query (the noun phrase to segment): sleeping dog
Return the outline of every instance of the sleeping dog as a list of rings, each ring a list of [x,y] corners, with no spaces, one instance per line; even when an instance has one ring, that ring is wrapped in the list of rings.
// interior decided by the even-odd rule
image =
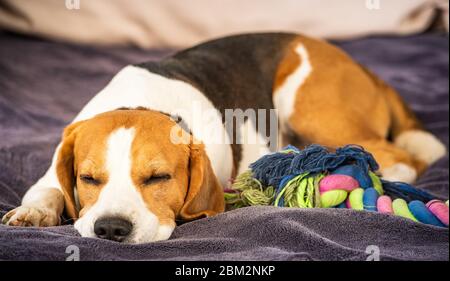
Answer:
[[[434,136],[423,130],[417,119],[393,89],[354,61],[341,50],[325,42],[294,34],[272,33],[238,35],[211,41],[180,52],[159,62],[151,62],[125,67],[85,106],[74,120],[64,131],[61,142],[56,149],[51,165],[45,175],[32,186],[23,198],[22,205],[3,216],[3,223],[13,226],[54,226],[60,224],[63,211],[76,222],[74,226],[83,237],[94,237],[129,243],[141,243],[169,239],[176,225],[176,221],[188,221],[217,214],[224,211],[223,188],[227,187],[233,177],[244,170],[261,155],[273,151],[273,143],[280,145],[291,144],[301,147],[313,143],[334,147],[357,143],[373,154],[381,165],[380,173],[385,179],[412,182],[424,169],[446,153],[446,149]],[[279,128],[275,140],[269,140],[253,119],[248,116],[230,128],[224,113],[228,110],[276,110],[276,122],[262,121],[266,126]],[[204,134],[204,128],[213,128],[217,134],[226,136],[226,140],[215,141],[212,134]],[[197,118],[193,117],[199,110],[209,112]],[[242,140],[251,138],[261,140],[256,143]]]

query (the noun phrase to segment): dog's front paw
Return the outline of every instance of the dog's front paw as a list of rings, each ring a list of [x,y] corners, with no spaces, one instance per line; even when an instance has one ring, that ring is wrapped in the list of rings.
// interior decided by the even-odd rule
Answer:
[[[2,219],[2,223],[7,225],[14,226],[44,227],[51,226],[55,226],[60,224],[60,219],[56,211],[47,208],[33,207],[20,206],[12,210],[5,215]]]

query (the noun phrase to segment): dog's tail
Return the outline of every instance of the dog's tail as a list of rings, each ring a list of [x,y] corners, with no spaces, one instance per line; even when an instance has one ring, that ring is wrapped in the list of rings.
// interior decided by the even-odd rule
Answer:
[[[424,130],[422,125],[413,112],[406,104],[396,91],[384,82],[379,80],[378,84],[379,84],[387,102],[390,111],[391,117],[391,124],[390,133],[391,137],[394,141],[403,133],[408,131],[417,130]]]
[[[380,91],[384,96],[390,112],[391,116],[390,137],[395,144],[397,146],[407,151],[417,160],[423,164],[421,168],[419,168],[419,173],[445,155],[447,150],[445,145],[440,140],[430,133],[426,131],[412,110],[407,105],[395,90],[380,79],[371,74],[371,75],[378,85]]]
[[[414,113],[407,105],[400,96],[394,89],[379,78],[368,69],[361,65],[362,69],[369,75],[376,85],[380,94],[382,94],[388,106],[391,117],[390,132],[390,136],[393,141],[403,133],[407,131],[418,130],[424,130],[422,125]]]

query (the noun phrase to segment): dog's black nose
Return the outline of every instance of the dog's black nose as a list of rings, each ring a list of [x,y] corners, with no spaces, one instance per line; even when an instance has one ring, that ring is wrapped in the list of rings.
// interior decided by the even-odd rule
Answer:
[[[94,225],[94,232],[99,238],[103,239],[114,240],[112,241],[122,242],[131,232],[133,226],[130,222],[121,218],[111,217],[103,218],[97,220]]]

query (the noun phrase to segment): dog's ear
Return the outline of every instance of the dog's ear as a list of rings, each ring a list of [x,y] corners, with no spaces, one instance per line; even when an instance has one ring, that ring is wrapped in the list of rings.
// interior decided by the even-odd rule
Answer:
[[[71,218],[75,219],[78,218],[78,212],[75,199],[74,189],[76,182],[76,174],[74,164],[74,145],[76,137],[77,132],[82,124],[85,122],[81,121],[72,124],[66,127],[64,131],[62,141],[59,148],[59,152],[57,157],[56,168],[57,176],[62,189],[64,195],[65,207],[66,214]]]
[[[204,217],[212,216],[224,211],[225,206],[223,189],[215,175],[211,166],[210,160],[207,156],[203,144],[190,144],[190,167],[189,184],[184,204],[178,216],[184,221],[188,221]]]

